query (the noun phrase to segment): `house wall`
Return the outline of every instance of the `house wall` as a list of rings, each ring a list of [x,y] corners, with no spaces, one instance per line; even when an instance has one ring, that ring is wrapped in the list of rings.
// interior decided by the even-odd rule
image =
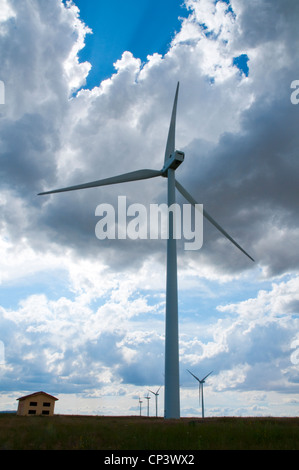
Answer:
[[[25,416],[38,415],[53,416],[54,412],[55,401],[49,397],[45,395],[39,395],[35,396],[29,397],[19,401],[17,415]]]

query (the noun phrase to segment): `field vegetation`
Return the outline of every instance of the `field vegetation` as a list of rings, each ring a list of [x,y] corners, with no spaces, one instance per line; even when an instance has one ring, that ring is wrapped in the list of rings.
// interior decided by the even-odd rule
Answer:
[[[22,417],[11,414],[0,414],[0,450],[194,450],[299,450],[299,418],[207,418],[203,419],[193,418],[183,418],[179,420],[165,420],[161,418],[131,417],[80,416],[58,415],[51,417],[34,416],[30,417]]]

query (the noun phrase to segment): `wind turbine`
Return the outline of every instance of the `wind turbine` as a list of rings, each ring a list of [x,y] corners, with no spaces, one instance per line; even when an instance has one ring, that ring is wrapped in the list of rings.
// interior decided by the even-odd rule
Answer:
[[[203,389],[203,384],[205,383],[205,379],[212,373],[212,371],[208,374],[202,379],[201,380],[190,371],[188,369],[188,371],[199,383],[199,406],[200,404],[200,394],[201,396],[202,414],[202,418],[204,418],[204,406]]]
[[[177,258],[175,232],[175,228],[173,222],[173,213],[169,210],[169,234],[167,242],[167,265],[166,288],[166,309],[165,334],[165,418],[180,418],[179,367],[178,313],[177,274]],[[167,178],[168,182],[168,207],[175,203],[175,188],[193,205],[197,204],[195,200],[188,192],[175,178],[175,171],[184,161],[184,153],[180,151],[175,150],[175,135],[177,106],[179,87],[178,83],[175,95],[164,159],[164,165],[161,170],[143,169],[87,183],[39,193],[39,195],[43,195],[103,186],[126,182],[149,179],[160,176]],[[203,215],[211,223],[240,250],[253,261],[252,257],[208,214],[203,208]]]
[[[154,392],[150,390],[149,391],[154,395],[155,395],[156,412],[156,417],[158,417],[158,399],[159,391],[161,387],[160,386],[156,392]]]
[[[147,400],[147,415],[149,418],[149,401],[151,398],[148,393],[146,397],[145,397]]]
[[[139,396],[139,400],[140,412],[140,417],[141,415],[141,406],[143,402],[140,398]]]

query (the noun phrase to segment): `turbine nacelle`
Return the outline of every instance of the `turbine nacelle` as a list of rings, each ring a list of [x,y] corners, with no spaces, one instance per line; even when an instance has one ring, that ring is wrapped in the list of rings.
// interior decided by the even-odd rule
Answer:
[[[185,155],[184,152],[175,150],[173,154],[171,155],[170,155],[169,159],[165,162],[164,166],[161,171],[162,171],[162,176],[166,177],[168,169],[172,169],[175,170],[183,163]]]

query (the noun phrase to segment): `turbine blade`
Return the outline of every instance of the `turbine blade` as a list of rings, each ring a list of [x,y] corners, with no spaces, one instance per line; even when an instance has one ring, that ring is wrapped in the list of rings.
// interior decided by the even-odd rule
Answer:
[[[39,193],[38,195],[44,195],[62,192],[77,190],[96,187],[115,184],[126,182],[134,181],[152,178],[154,177],[161,176],[162,172],[160,171],[145,169],[140,170],[108,178],[87,183],[68,187],[49,191]]]
[[[194,375],[191,371],[187,369],[188,372],[197,380],[199,381],[197,382],[200,382],[199,378]]]
[[[175,136],[176,118],[177,106],[179,87],[179,82],[178,82],[174,101],[171,119],[168,136],[165,154],[164,163],[167,161],[170,156],[174,153],[175,149]]]
[[[241,251],[251,260],[254,262],[255,261],[237,242],[219,225],[203,208],[203,216],[213,225],[229,240]],[[198,204],[195,200],[180,183],[176,180],[175,183],[176,187],[183,196],[193,205]]]
[[[204,377],[201,381],[202,382],[206,381],[204,380],[214,371],[212,371]]]

